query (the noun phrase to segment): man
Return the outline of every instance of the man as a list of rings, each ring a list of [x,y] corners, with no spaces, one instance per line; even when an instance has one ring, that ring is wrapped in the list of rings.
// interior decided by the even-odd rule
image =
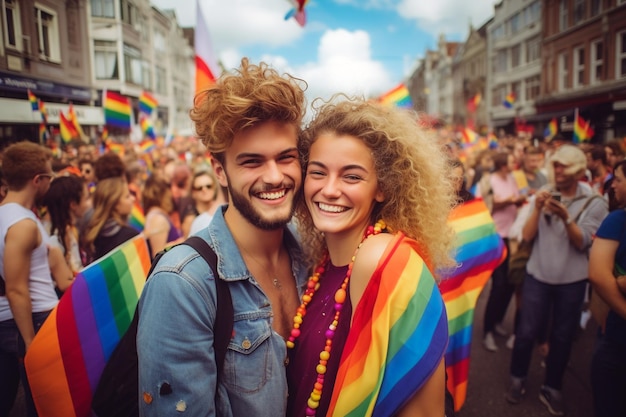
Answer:
[[[593,145],[590,149],[585,152],[587,160],[587,167],[591,174],[590,182],[594,190],[600,195],[604,195],[608,190],[606,184],[612,176],[607,163],[606,153],[602,145]]]
[[[9,391],[0,390],[0,398],[3,405],[12,404],[16,387],[15,354],[23,358],[37,331],[58,301],[51,272],[58,278],[57,284],[62,292],[68,287],[74,277],[59,252],[47,249],[48,236],[42,224],[32,210],[46,193],[54,176],[51,166],[52,155],[48,149],[31,142],[21,142],[10,146],[5,150],[2,161],[2,168],[8,187],[8,192],[0,207],[0,269],[5,290],[0,292],[0,354],[2,358],[1,387],[9,387]],[[28,415],[36,415],[22,364],[20,368],[26,393]]]
[[[291,329],[295,312],[299,305],[299,290],[307,279],[298,246],[288,228],[302,181],[298,149],[298,139],[304,108],[304,94],[299,81],[287,75],[281,76],[265,64],[252,65],[244,58],[238,72],[222,76],[213,88],[198,95],[191,116],[196,125],[196,131],[212,155],[212,164],[220,185],[227,187],[230,204],[218,209],[209,227],[197,233],[206,240],[218,255],[219,278],[227,281],[232,295],[234,310],[233,334],[226,356],[223,373],[217,378],[213,344],[216,307],[216,287],[206,262],[191,248],[185,245],[175,247],[164,255],[147,282],[139,303],[138,345],[140,414],[145,416],[172,415],[177,410],[193,416],[285,416],[287,395],[285,342]]]
[[[547,184],[547,178],[540,170],[544,163],[544,156],[543,152],[540,148],[533,146],[525,146],[522,162],[522,169],[528,185],[528,195],[532,195],[543,186]]]
[[[551,321],[548,339],[550,347],[547,359],[544,384],[540,390],[539,398],[552,415],[564,415],[564,408],[561,393],[562,381],[579,321],[587,284],[588,270],[587,252],[593,235],[607,214],[607,205],[605,200],[595,194],[588,185],[578,181],[584,173],[587,159],[581,150],[571,145],[564,145],[557,149],[551,159],[549,168],[553,174],[555,189],[543,189],[537,192],[531,202],[532,209],[522,231],[523,240],[534,243],[527,265],[527,273],[523,283],[520,316],[511,361],[511,385],[506,396],[507,402],[518,404],[525,392],[525,383],[535,341],[544,326],[544,321]]]

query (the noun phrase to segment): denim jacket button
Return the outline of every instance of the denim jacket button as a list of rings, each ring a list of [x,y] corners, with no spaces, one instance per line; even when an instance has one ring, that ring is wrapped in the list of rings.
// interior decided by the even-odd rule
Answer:
[[[251,347],[251,343],[246,337],[242,343],[242,347],[247,350],[248,349]]]

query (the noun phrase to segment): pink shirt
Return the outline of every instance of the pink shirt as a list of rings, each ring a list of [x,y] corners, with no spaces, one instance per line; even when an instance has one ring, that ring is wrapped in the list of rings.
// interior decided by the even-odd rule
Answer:
[[[520,196],[517,184],[512,174],[508,174],[504,180],[499,174],[492,174],[490,177],[491,186],[493,191],[493,196],[494,202],[499,202],[514,197],[516,198]],[[518,209],[516,205],[511,204],[492,213],[497,232],[501,237],[505,238],[509,236],[509,232],[516,218]]]

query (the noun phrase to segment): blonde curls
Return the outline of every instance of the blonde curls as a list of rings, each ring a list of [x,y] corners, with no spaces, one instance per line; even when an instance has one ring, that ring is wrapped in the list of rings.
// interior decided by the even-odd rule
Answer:
[[[228,73],[219,78],[215,86],[196,95],[193,108],[190,112],[190,116],[195,125],[196,133],[210,152],[221,162],[223,153],[230,145],[236,133],[266,121],[275,121],[295,125],[299,130],[301,125],[306,103],[304,93],[307,84],[303,81],[287,74],[282,75],[262,62],[258,65],[250,64],[247,58],[243,58],[239,69],[232,73]]]
[[[449,213],[455,202],[454,192],[449,177],[446,157],[436,139],[419,127],[415,113],[385,106],[375,102],[336,94],[329,102],[317,100],[312,105],[316,112],[314,120],[305,128],[300,145],[303,167],[307,166],[311,146],[322,134],[348,135],[361,139],[371,150],[377,175],[379,188],[385,196],[385,200],[376,207],[373,214],[372,224],[381,217],[392,230],[401,230],[408,236],[418,241],[426,252],[424,256],[432,262],[435,268],[443,268],[452,266],[451,252],[454,235],[447,222]],[[305,249],[309,249],[311,258],[317,259],[325,249],[323,237],[315,228],[306,206],[304,203],[298,205],[296,213]]]

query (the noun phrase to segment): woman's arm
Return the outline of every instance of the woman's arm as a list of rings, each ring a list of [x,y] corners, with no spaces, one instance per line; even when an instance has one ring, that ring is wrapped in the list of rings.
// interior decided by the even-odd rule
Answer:
[[[153,215],[147,220],[144,233],[149,241],[153,257],[159,252],[165,248],[170,228],[170,224],[164,215]]]
[[[626,320],[626,298],[621,292],[616,279],[613,274],[614,263],[614,259],[619,243],[618,241],[605,239],[596,237],[591,247],[589,263],[589,277],[593,287],[604,301],[608,304],[611,309]]]
[[[425,383],[414,395],[405,406],[401,409],[397,415],[399,417],[443,417],[445,413],[445,368],[444,359],[442,358],[436,370]]]

